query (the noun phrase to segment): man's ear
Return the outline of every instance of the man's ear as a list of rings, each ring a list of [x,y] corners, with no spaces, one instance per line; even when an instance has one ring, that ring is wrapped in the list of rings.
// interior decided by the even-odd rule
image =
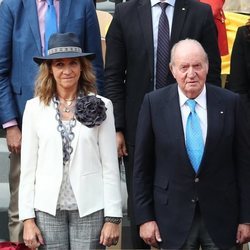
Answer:
[[[174,78],[175,78],[175,66],[174,68],[173,64],[169,63],[169,68]]]

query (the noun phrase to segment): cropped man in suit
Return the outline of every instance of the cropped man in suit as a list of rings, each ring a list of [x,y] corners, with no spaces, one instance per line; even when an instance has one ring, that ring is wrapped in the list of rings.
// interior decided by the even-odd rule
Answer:
[[[136,140],[134,175],[134,199],[136,220],[140,228],[140,235],[147,244],[165,249],[214,249],[237,249],[237,245],[250,241],[250,202],[249,198],[250,186],[250,156],[249,127],[238,95],[229,91],[205,83],[208,70],[208,58],[200,43],[194,40],[187,39],[177,43],[172,50],[170,66],[177,83],[148,94],[144,98],[138,121]],[[190,105],[194,104],[193,110]]]
[[[0,111],[0,123],[5,128],[8,147],[11,153],[10,158],[11,162],[10,167],[10,185],[11,199],[9,209],[9,229],[11,241],[22,241],[22,227],[18,219],[18,190],[20,170],[21,125],[23,112],[26,101],[33,97],[34,81],[39,68],[32,60],[33,56],[41,55],[45,53],[45,13],[48,8],[47,2],[42,0],[2,0],[0,7]],[[99,28],[93,1],[89,0],[84,1],[80,0],[54,0],[54,5],[57,17],[57,27],[59,32],[73,32],[78,35],[84,52],[92,52],[96,53],[97,57],[93,63],[97,76],[97,85],[101,93],[103,86],[103,67],[101,49],[101,42]]]
[[[249,40],[250,34],[250,17],[248,21],[244,26],[239,27],[237,31],[233,46],[231,58],[229,82],[227,88],[237,93],[239,93],[246,108],[247,112],[248,119],[250,119],[250,38]]]
[[[126,169],[126,173],[129,201],[129,212],[133,230],[133,214],[131,210],[131,185],[133,166],[134,142],[138,114],[144,95],[156,88],[156,79],[158,36],[158,30],[161,11],[159,0],[131,0],[125,3],[117,5],[106,39],[107,46],[105,68],[105,95],[113,101],[117,134],[118,152],[120,157],[129,155],[124,158]],[[220,75],[221,63],[216,34],[216,28],[210,6],[193,0],[169,0],[165,12],[167,16],[169,25],[169,52],[174,43],[182,39],[188,38],[192,38],[200,41],[208,54],[210,62],[210,68],[207,81],[220,86]],[[167,79],[162,83],[167,85],[175,82],[171,73],[168,69],[168,61],[164,66]],[[137,233],[131,230],[135,248],[144,248],[147,246],[137,244],[139,237]]]

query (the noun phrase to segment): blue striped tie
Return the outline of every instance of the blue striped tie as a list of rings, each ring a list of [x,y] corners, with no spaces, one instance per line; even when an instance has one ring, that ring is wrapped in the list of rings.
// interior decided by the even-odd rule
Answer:
[[[57,32],[57,23],[56,12],[55,8],[53,4],[53,0],[46,0],[48,5],[48,7],[45,16],[45,53],[47,56],[48,47],[48,43],[49,39],[52,34]]]
[[[168,19],[165,12],[166,8],[168,5],[168,3],[163,2],[159,3],[159,4],[162,10],[159,21],[158,30],[157,54],[156,71],[156,89],[163,87],[167,85],[167,81],[169,58],[169,24]]]
[[[195,100],[190,99],[186,101],[186,102],[190,109],[190,113],[187,120],[186,129],[186,146],[189,157],[193,167],[196,173],[198,171],[203,154],[204,148],[204,144],[202,134],[199,117],[198,116],[195,110],[196,102]]]

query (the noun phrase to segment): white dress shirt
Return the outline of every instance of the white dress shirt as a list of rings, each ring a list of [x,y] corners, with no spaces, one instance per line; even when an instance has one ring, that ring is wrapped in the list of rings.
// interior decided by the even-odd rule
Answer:
[[[204,144],[205,145],[207,133],[207,108],[206,91],[206,87],[204,87],[202,91],[198,97],[194,99],[197,103],[195,107],[195,110],[200,120],[200,125],[201,127]],[[186,129],[187,119],[190,112],[190,109],[186,103],[186,102],[189,98],[185,96],[179,87],[178,86],[179,100],[183,127],[185,138],[186,140]]]

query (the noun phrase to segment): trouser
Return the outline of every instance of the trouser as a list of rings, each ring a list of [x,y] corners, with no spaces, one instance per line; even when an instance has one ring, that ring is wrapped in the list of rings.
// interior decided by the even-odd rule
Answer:
[[[10,200],[8,212],[9,219],[9,223],[8,224],[10,241],[17,242],[23,242],[23,223],[19,221],[18,200],[19,185],[20,179],[20,154],[17,154],[11,153],[9,157],[10,159],[9,183],[10,193]]]
[[[200,210],[198,203],[197,203],[196,207],[195,214],[191,228],[190,232],[186,241],[182,247],[181,249],[186,250],[200,250],[198,249],[207,250],[222,250],[222,249],[216,246],[209,234],[206,227],[202,216]],[[238,246],[233,246],[226,250],[238,250],[242,249],[242,245],[236,245]]]
[[[47,213],[39,211],[36,211],[36,223],[41,232],[42,236],[44,240],[45,244],[40,246],[38,250],[67,250],[69,249],[74,250],[105,249],[104,246],[99,244],[100,236],[104,221],[104,215],[103,210],[98,211],[86,216],[79,218],[79,210],[56,210],[56,216],[51,215]]]

